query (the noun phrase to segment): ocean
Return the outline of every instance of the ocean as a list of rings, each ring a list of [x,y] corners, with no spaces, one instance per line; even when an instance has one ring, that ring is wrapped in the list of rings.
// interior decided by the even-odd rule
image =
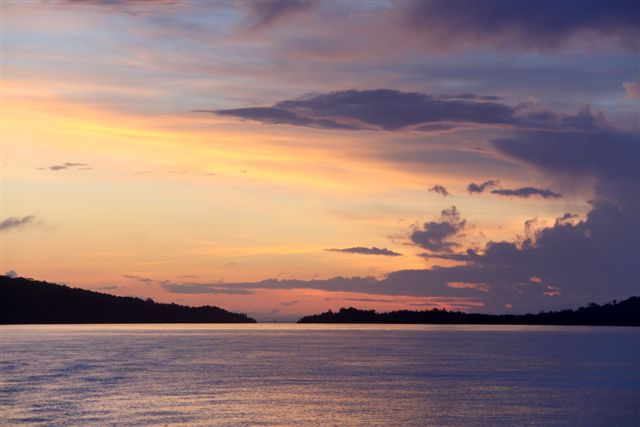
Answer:
[[[222,325],[216,324],[166,325],[21,325],[0,327],[0,424],[46,426],[153,426],[172,425],[219,426],[593,426],[640,426],[640,328],[541,326],[245,324]]]

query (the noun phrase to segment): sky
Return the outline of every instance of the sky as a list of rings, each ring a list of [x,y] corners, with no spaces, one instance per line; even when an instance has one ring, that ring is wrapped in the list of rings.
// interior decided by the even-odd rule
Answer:
[[[299,316],[348,306],[380,310],[445,308],[472,312],[517,313],[566,308],[640,295],[640,60],[640,4],[633,1],[361,1],[264,1],[4,0],[1,4],[1,272],[115,294],[190,305],[215,305],[266,320],[294,320]]]

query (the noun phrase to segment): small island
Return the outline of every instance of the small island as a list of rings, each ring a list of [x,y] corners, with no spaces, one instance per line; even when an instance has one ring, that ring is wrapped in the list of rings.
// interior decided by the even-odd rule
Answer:
[[[217,307],[211,306],[192,307],[173,304],[157,303],[150,299],[145,300],[133,297],[122,297],[25,278],[14,278],[0,275],[0,324],[74,324],[97,323],[255,323],[256,321],[244,314],[233,313]]]
[[[417,311],[402,310],[383,313],[379,313],[374,310],[362,310],[351,307],[347,308],[342,308],[337,312],[328,311],[324,313],[301,318],[297,323],[373,323],[396,324],[474,324],[551,325],[582,325],[605,326],[640,326],[640,297],[634,296],[620,302],[614,301],[601,305],[593,303],[575,310],[569,310],[542,312],[535,314],[504,314],[498,315],[458,312],[435,308],[431,310]]]

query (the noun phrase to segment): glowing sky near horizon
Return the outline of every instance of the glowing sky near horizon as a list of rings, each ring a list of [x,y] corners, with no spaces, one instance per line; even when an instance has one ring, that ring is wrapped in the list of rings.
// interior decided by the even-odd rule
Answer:
[[[2,2],[2,271],[94,290],[194,305],[212,304],[265,319],[285,319],[350,305],[381,310],[441,307],[499,312],[558,308],[638,294],[638,128],[640,91],[638,59],[638,5],[633,2],[537,3],[461,2],[463,7],[441,2],[371,2],[35,1]],[[469,192],[468,184],[498,181],[481,192]]]

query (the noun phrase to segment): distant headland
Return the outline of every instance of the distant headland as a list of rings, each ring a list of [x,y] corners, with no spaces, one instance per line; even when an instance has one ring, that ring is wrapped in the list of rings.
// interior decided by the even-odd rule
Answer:
[[[0,276],[0,324],[73,324],[96,323],[256,323],[256,320],[244,314],[234,313],[215,306],[190,307],[175,304],[157,303],[150,299],[145,300],[134,297],[123,297],[20,277]],[[379,313],[374,310],[363,310],[351,307],[303,317],[296,323],[435,324],[459,324],[566,325],[621,326],[640,326],[640,296],[633,296],[623,301],[614,301],[600,305],[592,303],[574,310],[551,311],[534,314],[504,314],[498,315],[461,312],[435,308],[431,310],[417,311],[403,310]]]
[[[122,297],[25,278],[12,278],[0,275],[0,324],[47,324],[102,323],[255,323],[256,321],[244,314],[233,313],[220,308],[211,306],[191,307],[174,304],[157,303],[149,299],[145,300],[133,297]]]
[[[330,311],[321,314],[302,317],[297,323],[373,323],[396,324],[510,324],[533,325],[582,325],[605,326],[640,326],[640,297],[634,296],[620,302],[613,301],[602,305],[592,303],[587,306],[572,310],[553,311],[534,314],[523,314],[519,315],[511,314],[495,315],[458,312],[435,308],[431,310],[419,311],[413,311],[403,310],[384,313],[379,313],[374,310],[362,310],[354,308],[342,308],[337,312]]]

